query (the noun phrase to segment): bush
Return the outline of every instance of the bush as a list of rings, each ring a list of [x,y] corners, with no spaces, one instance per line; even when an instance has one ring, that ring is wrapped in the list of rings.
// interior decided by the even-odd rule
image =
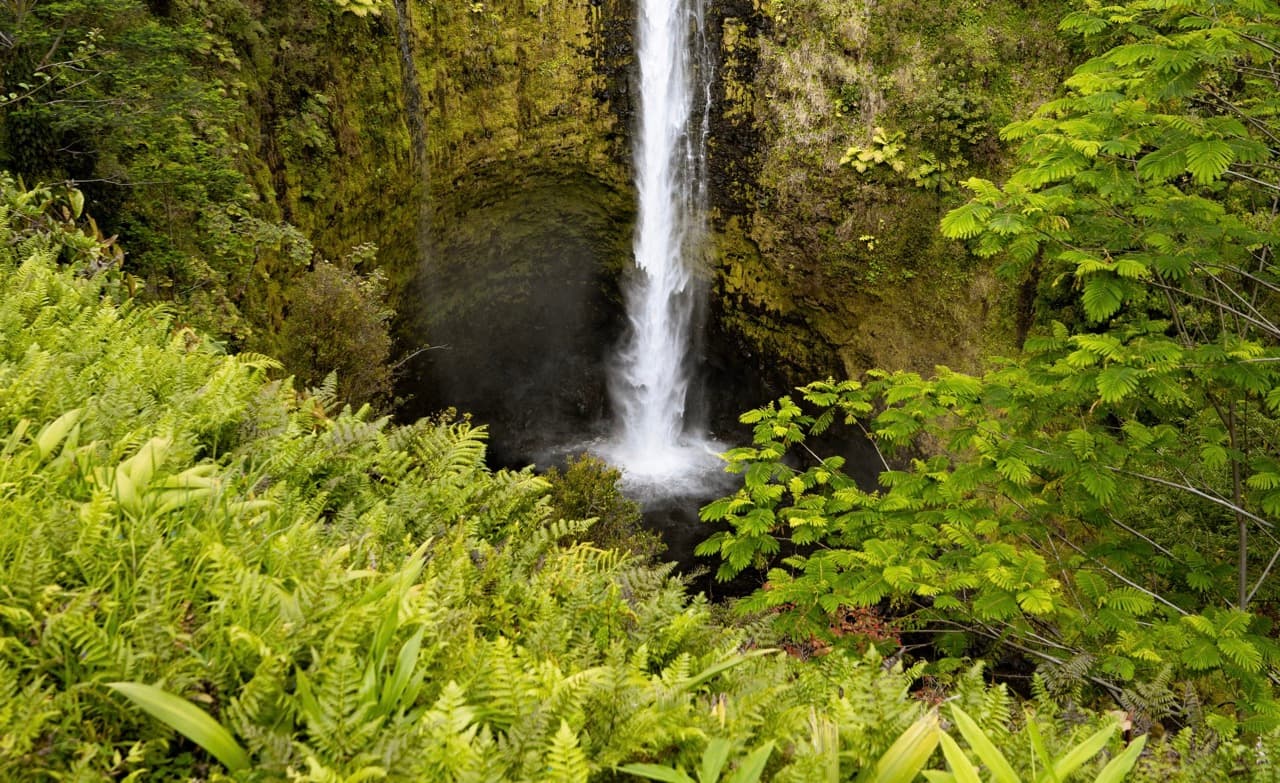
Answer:
[[[278,340],[279,355],[286,367],[305,385],[319,385],[331,372],[338,375],[338,397],[354,404],[370,403],[381,408],[391,399],[392,377],[389,362],[391,343],[389,324],[394,313],[386,307],[383,279],[378,272],[363,276],[351,269],[325,261],[318,261],[309,271],[301,275],[287,293],[287,311]]]
[[[619,487],[621,472],[597,458],[584,454],[570,460],[563,471],[553,467],[544,477],[551,486],[549,497],[553,513],[563,519],[594,519],[598,520],[580,537],[603,548],[624,550],[645,559],[652,559],[667,549],[659,534],[642,526],[640,505],[624,495]]]

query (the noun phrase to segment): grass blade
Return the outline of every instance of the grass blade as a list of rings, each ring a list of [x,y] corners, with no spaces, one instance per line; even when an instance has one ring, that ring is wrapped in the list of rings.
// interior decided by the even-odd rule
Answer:
[[[113,682],[106,685],[125,696],[137,706],[155,718],[191,740],[206,750],[232,772],[248,768],[252,765],[249,755],[236,741],[228,731],[200,708],[188,701],[157,687],[131,682]]]
[[[988,769],[995,783],[1018,783],[1017,775],[1005,757],[999,751],[974,720],[958,707],[952,706],[952,712],[957,727],[979,759]]]
[[[1145,745],[1148,735],[1142,735],[1131,743],[1120,755],[1110,761],[1097,777],[1094,783],[1120,783],[1135,764]]]

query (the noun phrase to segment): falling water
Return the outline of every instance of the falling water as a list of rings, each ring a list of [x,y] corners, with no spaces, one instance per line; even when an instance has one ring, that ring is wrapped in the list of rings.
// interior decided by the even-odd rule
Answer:
[[[710,99],[710,70],[704,31],[702,0],[641,0],[636,49],[640,67],[639,123],[634,154],[639,205],[634,247],[636,268],[626,287],[626,305],[630,328],[611,381],[611,393],[620,432],[604,451],[624,472],[624,480],[637,487],[675,491],[719,464],[714,455],[719,446],[708,441],[698,422],[690,421],[687,404],[693,368],[692,349],[699,289],[695,265],[705,252],[705,152]]]

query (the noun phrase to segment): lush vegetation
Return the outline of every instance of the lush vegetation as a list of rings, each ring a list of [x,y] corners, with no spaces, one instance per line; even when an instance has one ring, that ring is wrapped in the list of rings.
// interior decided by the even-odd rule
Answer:
[[[703,544],[724,577],[766,568],[767,585],[729,610],[688,594],[605,464],[583,459],[544,476],[485,467],[485,428],[452,413],[410,423],[391,420],[391,309],[371,244],[338,247],[328,261],[283,214],[337,179],[339,109],[325,93],[255,82],[254,73],[298,74],[328,32],[375,31],[392,6],[373,0],[304,3],[279,49],[247,3],[72,1],[0,7],[0,163],[25,178],[0,178],[0,679],[0,778],[7,780],[433,780],[962,781],[1278,779],[1280,563],[1280,273],[1280,7],[1270,0],[1086,0],[1061,23],[1087,57],[1054,100],[999,133],[1019,157],[1004,183],[968,178],[971,200],[947,215],[929,253],[961,239],[1033,295],[1025,348],[983,374],[872,372],[857,380],[827,380],[744,415],[754,442],[727,455],[744,486],[702,512],[725,527]],[[801,112],[821,161],[875,184],[948,199],[964,173],[999,168],[994,104],[979,93],[1002,72],[970,40],[967,61],[932,65],[964,79],[919,93],[898,118],[937,133],[879,130],[851,148],[814,113]],[[859,486],[823,448],[841,435],[871,439],[884,464],[877,486]],[[867,36],[865,14],[842,27],[828,3],[765,8],[781,30],[807,12],[861,48],[895,47]],[[848,76],[835,113],[871,117],[886,85],[862,65]],[[257,153],[321,163],[307,176],[258,169]],[[926,32],[983,26],[968,4]],[[237,113],[252,94],[288,115],[248,118]],[[778,68],[808,68],[804,41],[779,54]],[[477,2],[464,14],[498,36],[497,17]],[[794,94],[776,105],[783,119],[806,102]],[[1013,85],[1001,86],[1000,112],[1012,111]]]
[[[948,765],[968,771],[975,762],[940,726],[928,701],[909,697],[922,673],[868,652],[801,663],[775,649],[769,618],[727,627],[663,568],[624,552],[570,543],[592,524],[554,515],[547,482],[530,473],[487,470],[482,429],[446,417],[403,426],[335,403],[333,381],[304,392],[275,376],[279,365],[263,355],[226,353],[160,305],[140,303],[110,264],[112,246],[78,228],[66,194],[19,188],[0,182],[0,445],[0,775],[7,780],[584,780],[628,777],[715,780],[910,780],[942,743]],[[1020,772],[1090,768],[1112,781],[1133,763],[1140,745],[1121,755],[1115,719],[1085,717],[1063,728],[1027,715],[1013,723],[1007,689],[987,686],[978,665],[949,680],[950,714],[978,762]],[[565,474],[590,492],[560,492],[561,508],[578,495],[619,503],[595,490],[601,469],[581,462]],[[1024,749],[994,763],[992,742]]]
[[[976,654],[1037,672],[1033,686],[1069,702],[1116,702],[1137,724],[1210,740],[1267,735],[1280,725],[1276,630],[1276,521],[1280,514],[1280,386],[1276,248],[1280,246],[1279,178],[1280,10],[1274,3],[1141,0],[1111,7],[1088,2],[1062,22],[1096,53],[1069,78],[1063,95],[1001,133],[1020,146],[1021,164],[1003,185],[971,178],[972,200],[942,220],[945,235],[972,240],[979,254],[1002,258],[1005,272],[1037,284],[1040,325],[1020,353],[981,376],[872,372],[860,381],[819,382],[743,417],[756,428],[753,445],[729,453],[734,468],[745,473],[744,489],[705,508],[703,516],[731,524],[703,547],[722,556],[722,575],[772,562],[768,585],[743,607],[780,610],[795,634],[832,638],[850,610],[879,612],[881,622],[918,641],[940,671]],[[866,433],[883,453],[884,471],[874,492],[845,476],[841,458],[816,455],[808,445],[816,436],[843,426]],[[799,547],[778,560],[784,539]]]
[[[140,0],[73,0],[69,2],[17,2],[0,5],[0,167],[27,182],[66,182],[89,201],[95,222],[127,252],[130,285],[151,299],[180,302],[183,320],[237,346],[274,354],[305,379],[320,378],[337,369],[343,399],[382,402],[390,397],[388,312],[385,289],[374,270],[376,247],[348,241],[329,247],[333,265],[312,244],[314,233],[284,218],[301,221],[284,186],[276,186],[260,159],[293,156],[320,164],[319,149],[333,147],[327,98],[299,76],[297,58],[311,52],[286,40],[267,54],[266,30],[249,5],[238,1],[145,3]],[[290,21],[303,30],[346,27],[349,34],[370,23],[344,4],[317,0],[297,5]],[[318,351],[311,341],[341,333],[358,337],[370,362],[355,367],[349,351]],[[272,69],[288,72],[288,78],[271,80]]]

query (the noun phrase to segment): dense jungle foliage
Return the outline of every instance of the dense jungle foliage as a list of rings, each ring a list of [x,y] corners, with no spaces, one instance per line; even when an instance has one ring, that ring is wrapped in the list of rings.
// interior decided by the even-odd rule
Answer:
[[[0,217],[0,779],[11,780],[470,780],[861,781],[1270,780],[1280,778],[1279,618],[1280,508],[1280,272],[1280,6],[1271,0],[1140,0],[1076,3],[1060,26],[1083,60],[1052,101],[999,132],[1017,159],[1004,181],[966,180],[971,199],[945,216],[937,242],[963,240],[1034,297],[1025,347],[981,374],[880,372],[820,382],[744,415],[754,441],[725,455],[743,488],[702,511],[723,527],[702,546],[725,577],[762,568],[765,587],[729,608],[689,594],[603,465],[585,459],[545,476],[485,467],[485,427],[454,411],[410,423],[392,420],[389,285],[364,237],[324,255],[295,206],[337,187],[343,107],[288,80],[330,35],[374,29],[405,6],[369,0],[312,0],[268,30],[248,2],[14,1],[0,5]],[[898,175],[943,193],[960,178],[946,149],[902,160],[903,132],[887,129],[866,144],[830,153],[868,179]],[[877,486],[859,486],[823,448],[840,429],[871,439],[883,462]],[[258,168],[271,155],[314,160],[321,175]],[[984,123],[964,106],[942,120],[958,131]],[[288,116],[240,115],[256,98]],[[483,2],[466,11],[494,32]],[[338,48],[326,68],[355,67]]]
[[[698,769],[699,780],[911,780],[941,742],[952,769],[974,767],[965,751],[941,730],[931,698],[912,698],[923,671],[873,652],[838,652],[804,663],[781,653],[769,618],[727,625],[701,597],[689,597],[670,569],[624,552],[574,542],[592,523],[555,517],[548,483],[528,471],[491,471],[484,466],[484,430],[448,415],[403,426],[336,403],[333,379],[306,392],[272,376],[276,361],[251,353],[230,354],[176,319],[169,308],[132,298],[120,273],[101,268],[112,247],[75,226],[68,198],[45,189],[22,190],[6,179],[0,211],[0,519],[0,776],[7,780],[485,780],[690,779],[682,769]],[[1061,725],[1047,696],[1034,714],[1017,715],[1006,687],[986,685],[981,664],[945,680],[949,714],[977,758],[1014,776],[1087,768],[1112,781],[1134,762],[1142,741],[1122,753],[1116,718],[1076,712]]]
[[[326,97],[308,82],[322,81],[327,64],[315,55],[319,36],[351,35],[368,21],[329,1],[297,4],[287,23],[261,19],[250,4],[238,2],[148,3],[137,0],[77,0],[51,3],[20,0],[0,5],[0,167],[28,182],[67,182],[84,196],[95,222],[128,256],[129,285],[151,299],[181,302],[183,320],[242,347],[273,353],[308,381],[337,370],[343,398],[382,401],[390,395],[388,318],[384,287],[374,271],[375,246],[356,240],[327,249],[334,263],[326,263],[313,242],[321,233],[298,226],[304,220],[284,171],[270,172],[263,161],[293,156],[317,165],[336,153],[330,126],[338,124]],[[349,346],[361,345],[359,361]]]
[[[1276,520],[1280,512],[1278,270],[1280,7],[1268,2],[1151,2],[1109,6],[1086,2],[1061,23],[1096,53],[1068,78],[1062,96],[1002,130],[1002,138],[1019,145],[1020,164],[1003,185],[970,178],[971,200],[941,221],[944,235],[971,240],[980,254],[1000,259],[1005,273],[1037,284],[1039,323],[1019,356],[998,360],[985,376],[872,372],[860,380],[822,381],[743,417],[755,427],[754,443],[727,456],[745,476],[744,489],[703,509],[705,518],[731,524],[702,547],[721,556],[724,577],[771,560],[785,539],[803,548],[769,570],[769,584],[742,607],[780,610],[793,633],[828,635],[852,606],[878,610],[945,669],[974,654],[1035,668],[1048,692],[1069,701],[1113,699],[1140,725],[1228,736],[1272,732],[1280,722],[1274,688],[1280,655],[1276,639]],[[844,475],[840,457],[819,458],[805,443],[835,425],[867,432],[884,456],[879,486],[870,492]],[[849,151],[855,166],[879,165],[862,150]]]

